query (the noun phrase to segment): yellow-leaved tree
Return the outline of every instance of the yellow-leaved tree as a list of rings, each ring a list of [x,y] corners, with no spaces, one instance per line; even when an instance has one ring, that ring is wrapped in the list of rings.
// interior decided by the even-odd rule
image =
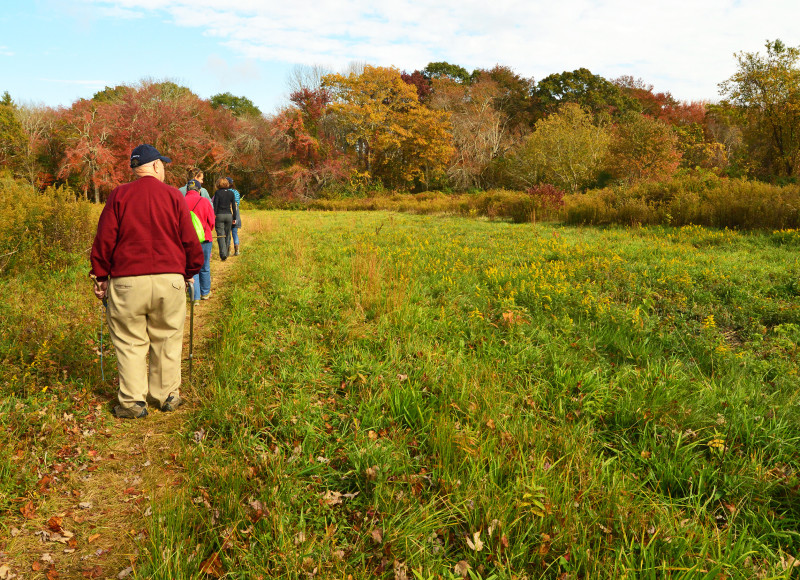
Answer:
[[[537,122],[534,133],[529,136],[521,148],[511,168],[513,175],[524,185],[529,187],[538,183],[549,183],[570,192],[575,192],[596,180],[609,149],[610,138],[608,130],[595,124],[589,111],[577,104],[567,102],[555,112]]]
[[[428,189],[434,180],[443,175],[454,152],[447,113],[430,109],[419,103],[416,88],[404,82],[398,69],[365,65],[361,71],[354,71],[348,74],[330,74],[323,77],[323,85],[330,93],[332,101],[328,108],[329,120],[333,120],[344,145],[356,154],[360,169],[386,186],[413,189]]]

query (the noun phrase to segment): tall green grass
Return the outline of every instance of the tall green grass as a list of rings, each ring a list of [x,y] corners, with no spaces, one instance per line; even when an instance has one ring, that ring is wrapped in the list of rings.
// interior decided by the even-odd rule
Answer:
[[[17,511],[28,500],[40,500],[43,491],[34,485],[58,463],[62,466],[87,459],[80,451],[79,434],[73,431],[85,418],[94,423],[96,406],[114,388],[101,380],[100,353],[101,306],[92,294],[88,276],[88,254],[100,209],[85,202],[76,201],[68,190],[51,188],[42,193],[9,179],[0,179],[0,226],[5,234],[0,242],[0,363],[0,521],[11,521],[2,517]],[[104,363],[108,379],[112,377],[113,357],[105,330]]]
[[[690,228],[614,229],[527,226],[409,215],[269,212],[259,215],[266,233],[240,257],[234,279],[214,294],[224,301],[223,314],[213,331],[200,390],[201,408],[194,419],[184,453],[188,494],[155,511],[149,541],[140,554],[138,576],[149,578],[194,578],[211,557],[232,577],[450,577],[468,572],[479,578],[616,577],[643,578],[789,577],[798,547],[798,342],[800,338],[796,257],[781,236]]]

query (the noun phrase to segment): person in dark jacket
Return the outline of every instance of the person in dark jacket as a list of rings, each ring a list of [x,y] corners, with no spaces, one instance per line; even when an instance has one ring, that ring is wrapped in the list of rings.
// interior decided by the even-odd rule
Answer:
[[[192,179],[187,184],[187,191],[184,198],[189,209],[195,213],[203,228],[204,239],[201,243],[204,255],[204,263],[198,275],[194,275],[194,294],[192,298],[196,305],[201,300],[208,300],[211,296],[211,286],[210,259],[213,247],[213,233],[215,229],[215,216],[211,201],[202,197],[200,192],[202,185],[199,181]]]
[[[228,257],[230,252],[232,227],[236,222],[238,215],[234,194],[232,190],[228,188],[229,183],[226,177],[222,177],[216,181],[216,191],[213,200],[213,205],[215,216],[215,226],[218,243],[220,260],[225,261]]]
[[[233,179],[231,177],[227,177],[228,183],[229,181],[228,188],[234,193],[237,211],[237,219],[232,228],[232,233],[234,248],[233,256],[238,256],[240,252],[240,244],[239,233],[242,223],[240,209],[240,193],[235,187]]]
[[[117,187],[112,191],[100,216],[91,253],[91,274],[96,280],[94,292],[99,299],[107,299],[107,321],[117,357],[119,377],[118,402],[113,412],[119,418],[142,418],[147,416],[147,402],[153,400],[162,411],[172,411],[183,402],[180,395],[182,346],[186,308],[185,290],[189,280],[200,271],[204,261],[203,252],[183,196],[177,189],[165,184],[165,164],[172,162],[151,145],[143,144],[134,149],[129,160],[136,180]]]

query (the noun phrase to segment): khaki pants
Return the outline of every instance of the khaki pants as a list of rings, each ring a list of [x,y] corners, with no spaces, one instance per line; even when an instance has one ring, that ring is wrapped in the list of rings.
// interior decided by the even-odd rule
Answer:
[[[147,403],[147,395],[154,399],[160,407],[170,395],[178,395],[181,379],[181,356],[186,308],[185,283],[182,274],[157,274],[114,278],[110,278],[107,316],[111,339],[115,347],[118,364],[119,382],[118,401],[123,408],[132,408],[135,402]],[[149,378],[147,357],[149,353]]]

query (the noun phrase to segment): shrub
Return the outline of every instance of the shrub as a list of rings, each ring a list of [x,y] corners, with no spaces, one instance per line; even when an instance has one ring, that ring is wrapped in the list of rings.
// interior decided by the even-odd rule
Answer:
[[[12,272],[29,269],[33,265],[54,269],[61,269],[72,263],[79,252],[89,250],[93,237],[100,208],[85,201],[76,201],[75,195],[69,188],[51,187],[40,193],[31,186],[7,178],[0,180],[0,228],[7,234],[0,241],[0,275],[4,276]]]
[[[672,225],[679,226],[693,224],[722,228],[783,230],[800,227],[800,185],[781,186],[739,179],[722,179],[706,173],[684,175],[664,182],[644,182],[629,187],[615,186],[567,196],[563,215],[566,222],[573,224],[613,224]]]

